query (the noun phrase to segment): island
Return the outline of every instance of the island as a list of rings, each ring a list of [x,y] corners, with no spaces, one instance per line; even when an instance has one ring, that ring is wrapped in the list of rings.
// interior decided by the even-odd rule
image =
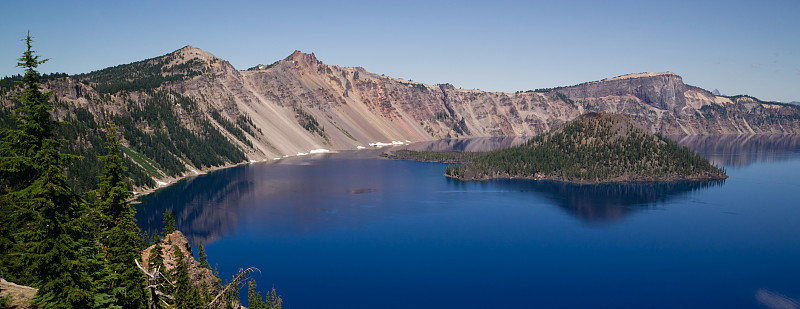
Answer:
[[[694,152],[658,134],[652,134],[625,115],[590,112],[580,116],[556,130],[532,138],[522,145],[490,151],[485,153],[399,151],[387,154],[387,158],[434,162],[453,163],[446,168],[445,176],[465,181],[505,178],[547,180],[583,184],[592,184],[616,182],[661,182],[722,180],[727,178],[724,168],[720,168]]]

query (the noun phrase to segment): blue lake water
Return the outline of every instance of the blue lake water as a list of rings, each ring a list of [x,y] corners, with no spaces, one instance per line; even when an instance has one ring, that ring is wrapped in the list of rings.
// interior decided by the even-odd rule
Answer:
[[[285,308],[718,308],[780,308],[785,304],[797,306],[800,298],[800,137],[773,137],[675,138],[726,168],[730,178],[723,182],[701,183],[578,185],[522,180],[463,182],[443,178],[444,164],[384,160],[357,152],[288,159],[276,163],[241,166],[191,178],[143,198],[137,216],[140,227],[151,230],[160,227],[161,214],[169,208],[175,213],[177,225],[195,246],[202,239],[210,264],[216,264],[224,280],[241,268],[253,266],[263,271],[255,277],[261,288],[274,286],[284,299]],[[441,144],[422,146],[429,149],[446,147]]]

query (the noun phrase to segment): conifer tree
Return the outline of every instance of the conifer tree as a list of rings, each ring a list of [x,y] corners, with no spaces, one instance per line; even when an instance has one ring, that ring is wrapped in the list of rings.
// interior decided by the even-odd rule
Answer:
[[[204,248],[202,244],[202,240],[200,240],[198,246],[198,256],[201,267],[208,268],[210,269],[210,267],[207,260],[207,256],[205,252]]]
[[[151,254],[149,260],[149,265],[150,269],[154,269],[156,267],[160,267],[161,271],[165,270],[163,262],[163,257],[162,252],[161,241],[159,240],[157,241],[156,241],[152,249],[151,250]]]
[[[80,255],[86,243],[80,241],[91,237],[89,223],[80,219],[86,208],[79,196],[71,193],[64,170],[78,157],[60,153],[64,140],[55,139],[53,130],[59,123],[51,119],[50,111],[54,107],[48,102],[51,92],[43,93],[38,83],[40,75],[35,68],[46,61],[39,58],[32,49],[32,39],[29,34],[25,40],[27,48],[17,65],[26,70],[22,80],[24,91],[18,98],[23,105],[17,111],[18,129],[3,131],[2,156],[0,160],[0,174],[4,186],[10,191],[8,195],[15,208],[15,220],[25,225],[21,227],[22,232],[16,239],[30,275],[30,279],[39,290],[33,300],[38,306],[46,308],[88,308],[93,302],[93,289],[91,277],[87,272],[87,262],[85,256]]]
[[[189,309],[202,308],[203,304],[200,303],[201,298],[198,292],[190,283],[188,271],[188,266],[186,263],[186,257],[177,245],[173,245],[173,250],[176,254],[177,264],[175,270],[175,275],[176,279],[175,286],[175,291],[173,295],[174,299],[174,307],[176,308]]]
[[[190,285],[187,266],[185,262],[185,257],[177,245],[173,245],[173,250],[176,255],[177,264],[175,270],[175,292],[173,296],[175,299],[174,306],[177,308],[184,308],[188,307],[188,301]]]
[[[105,162],[105,169],[98,192],[97,208],[100,213],[100,222],[102,231],[100,241],[107,250],[107,259],[110,269],[118,276],[118,280],[112,283],[113,295],[117,300],[117,304],[126,309],[145,308],[145,279],[137,268],[134,261],[139,257],[139,251],[136,245],[139,240],[138,229],[134,221],[135,210],[127,200],[131,193],[127,188],[124,174],[126,170],[119,155],[119,144],[116,137],[116,129],[112,123],[107,136],[107,146],[108,154],[100,159]]]
[[[255,280],[251,279],[248,284],[248,308],[253,309],[266,309],[266,304],[265,304],[261,295],[257,290],[257,285]]]
[[[175,223],[172,211],[166,211],[163,215],[163,222],[164,226],[163,231],[162,230],[164,236],[168,235],[175,231],[176,230]]]

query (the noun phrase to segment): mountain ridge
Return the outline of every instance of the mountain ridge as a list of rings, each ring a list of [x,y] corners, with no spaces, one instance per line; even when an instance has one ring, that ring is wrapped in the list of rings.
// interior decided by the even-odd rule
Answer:
[[[670,72],[630,74],[577,85],[512,93],[459,89],[449,84],[430,85],[371,73],[360,67],[342,67],[325,64],[315,54],[297,51],[269,65],[258,65],[246,70],[237,70],[229,62],[201,49],[188,45],[166,55],[77,75],[49,79],[43,82],[45,89],[54,91],[55,115],[59,120],[83,119],[89,129],[74,134],[97,134],[110,119],[119,125],[126,154],[139,178],[138,187],[155,187],[154,182],[143,179],[149,177],[160,185],[222,166],[307,154],[314,150],[349,150],[380,143],[384,144],[414,142],[453,138],[499,136],[533,136],[560,126],[580,115],[592,111],[625,114],[649,131],[666,135],[800,133],[800,107],[761,101],[747,96],[723,97],[684,83],[679,75]],[[13,95],[18,89],[11,87],[0,95],[5,119],[16,104]],[[97,147],[81,138],[85,142],[74,151],[83,153]],[[192,139],[192,146],[182,139]]]

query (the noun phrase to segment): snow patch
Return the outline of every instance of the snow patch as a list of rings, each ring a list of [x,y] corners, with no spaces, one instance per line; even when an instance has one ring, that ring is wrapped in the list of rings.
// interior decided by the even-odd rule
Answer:
[[[295,155],[300,156],[305,156],[309,154],[307,153],[299,152]]]
[[[327,149],[314,149],[309,151],[309,153],[313,154],[324,153],[328,153],[331,151]]]
[[[358,145],[356,148],[360,150],[361,149],[366,149],[366,147]]]
[[[157,181],[156,180],[156,184],[160,187],[167,186],[168,184],[167,182]]]
[[[369,143],[369,146],[374,147],[380,148],[381,147],[387,146],[391,146],[394,144],[390,143],[374,142],[376,143]]]

